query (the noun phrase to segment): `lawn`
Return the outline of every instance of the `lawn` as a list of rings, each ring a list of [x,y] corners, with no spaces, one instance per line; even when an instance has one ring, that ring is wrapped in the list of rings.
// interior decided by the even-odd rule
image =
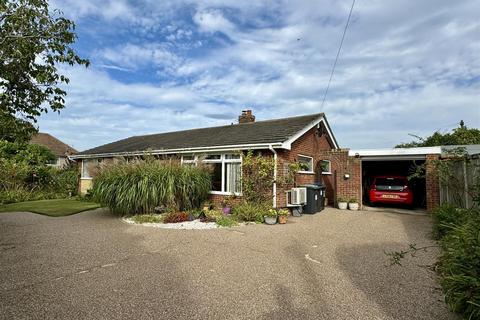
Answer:
[[[4,205],[0,205],[0,212],[31,212],[54,217],[65,216],[100,207],[100,205],[96,203],[76,200],[77,199],[52,199],[48,200],[43,200],[15,203]]]

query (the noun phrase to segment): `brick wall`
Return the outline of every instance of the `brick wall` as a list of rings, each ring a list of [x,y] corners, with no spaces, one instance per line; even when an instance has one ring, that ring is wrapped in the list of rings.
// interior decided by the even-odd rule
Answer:
[[[362,173],[361,160],[358,158],[348,156],[348,149],[340,149],[338,150],[327,150],[319,152],[319,157],[331,162],[331,169],[332,175],[328,176],[324,176],[324,182],[327,187],[326,194],[330,205],[336,205],[337,198],[341,197],[347,199],[355,198],[361,205],[362,191]],[[349,174],[349,178],[345,178],[345,174]]]
[[[440,188],[438,174],[435,167],[434,161],[438,160],[440,156],[432,154],[433,155],[426,155],[426,164],[425,162],[426,169],[426,201],[427,211],[430,211],[438,206],[440,202]]]
[[[331,179],[331,177],[327,175],[322,175],[320,166],[320,162],[325,159],[320,155],[325,151],[331,151],[333,148],[325,134],[319,137],[316,133],[316,128],[313,128],[293,143],[291,150],[278,150],[278,168],[277,174],[280,179],[288,174],[288,164],[296,162],[299,154],[300,155],[308,156],[313,158],[313,165],[314,173],[296,173],[294,183],[290,184],[286,184],[277,187],[277,207],[286,207],[286,191],[293,187],[308,184],[317,183],[322,181],[322,179]],[[328,182],[327,185],[328,190]]]
[[[223,201],[227,196],[219,194],[210,194],[209,199],[213,204],[215,207],[220,208],[222,207],[222,203]],[[240,203],[243,199],[244,198],[240,196],[236,196],[232,201],[233,204]]]

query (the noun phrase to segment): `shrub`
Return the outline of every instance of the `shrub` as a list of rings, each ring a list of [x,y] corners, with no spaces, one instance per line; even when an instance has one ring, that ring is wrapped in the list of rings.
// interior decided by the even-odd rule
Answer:
[[[217,218],[216,217],[216,222],[219,226],[226,227],[230,227],[234,226],[238,224],[234,217],[224,215]]]
[[[135,223],[162,223],[164,219],[165,218],[161,215],[155,214],[146,214],[144,215],[136,215],[132,218]]]
[[[443,250],[440,260],[439,269],[441,282],[445,295],[445,299],[450,308],[454,311],[463,314],[466,319],[476,319],[480,318],[480,208],[464,209],[457,209],[448,205],[443,205],[435,210],[434,215],[434,229],[439,237],[441,237],[440,243]]]
[[[164,223],[177,223],[184,222],[189,220],[188,215],[187,213],[183,212],[171,212],[166,214],[163,220]]]
[[[208,220],[213,222],[217,220],[219,218],[223,216],[223,212],[219,210],[215,209],[213,209],[205,211],[205,215]]]
[[[233,208],[233,214],[235,218],[239,221],[248,221],[263,222],[263,217],[268,211],[270,205],[262,204],[257,204],[249,202],[241,202]]]
[[[253,151],[249,150],[243,157],[242,168],[242,188],[244,199],[248,202],[259,203],[263,203],[271,199],[271,190],[274,180],[274,171],[275,163],[273,157],[267,157],[259,155],[254,156]]]
[[[477,214],[475,219],[471,219],[467,222],[459,226],[454,227],[442,240],[442,245],[444,252],[440,261],[441,283],[445,293],[445,300],[452,310],[462,313],[467,318],[472,319],[476,319],[480,318],[480,219]]]
[[[195,219],[198,219],[203,212],[203,210],[198,208],[195,208],[188,211],[188,213],[192,215]]]
[[[442,238],[457,225],[461,225],[468,217],[468,210],[461,209],[454,206],[450,204],[444,204],[434,210],[433,215],[433,233],[436,239],[440,239]]]
[[[8,142],[0,140],[0,203],[8,203],[44,199],[61,198],[76,194],[77,186],[78,169],[74,167],[63,169],[58,169],[53,167],[47,166],[48,162],[56,158],[48,149],[40,146],[14,142]]]
[[[92,192],[94,200],[109,208],[114,212],[122,215],[131,214],[151,213],[158,206],[164,206],[175,211],[189,210],[199,206],[208,197],[211,183],[210,173],[204,167],[184,166],[171,162],[151,160],[152,161],[138,161],[131,163],[122,162],[106,167],[94,178]]]

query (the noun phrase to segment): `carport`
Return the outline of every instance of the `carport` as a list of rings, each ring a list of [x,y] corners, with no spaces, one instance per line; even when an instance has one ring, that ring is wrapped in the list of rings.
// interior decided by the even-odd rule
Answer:
[[[387,149],[367,149],[349,150],[348,156],[360,159],[361,167],[361,186],[362,202],[363,206],[370,206],[369,199],[369,190],[375,176],[397,176],[408,177],[415,173],[419,166],[425,165],[426,169],[426,174],[421,177],[417,177],[409,180],[409,186],[413,192],[413,196],[414,200],[413,207],[417,209],[430,209],[438,204],[438,180],[432,171],[429,162],[433,160],[438,159],[441,153],[441,147],[421,147],[423,148]]]

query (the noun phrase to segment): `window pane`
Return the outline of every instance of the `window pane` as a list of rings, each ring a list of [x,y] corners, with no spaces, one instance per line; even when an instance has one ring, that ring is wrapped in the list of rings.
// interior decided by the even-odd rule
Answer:
[[[211,170],[212,182],[212,186],[211,190],[214,191],[222,191],[222,164],[220,163],[211,163],[213,164],[208,164]]]
[[[208,160],[217,160],[221,159],[221,156],[219,155],[207,155],[205,159]]]
[[[241,191],[241,164],[239,163],[226,163],[225,166],[225,174],[226,192],[235,193],[240,193]]]
[[[226,154],[225,157],[225,159],[240,159],[240,154]]]
[[[311,158],[306,157],[302,156],[298,156],[298,161],[301,166],[301,171],[309,171],[309,172],[313,171],[313,159]]]
[[[322,172],[329,172],[327,173],[331,172],[330,163],[330,161],[324,160],[323,159],[321,164],[322,170]]]
[[[182,155],[183,161],[192,161],[194,160],[194,156],[192,155],[184,155],[183,156]]]
[[[84,160],[86,159],[82,160],[82,165],[83,163],[82,170],[82,177],[86,178],[90,178],[89,170],[90,164],[91,166],[91,161],[89,160]]]

